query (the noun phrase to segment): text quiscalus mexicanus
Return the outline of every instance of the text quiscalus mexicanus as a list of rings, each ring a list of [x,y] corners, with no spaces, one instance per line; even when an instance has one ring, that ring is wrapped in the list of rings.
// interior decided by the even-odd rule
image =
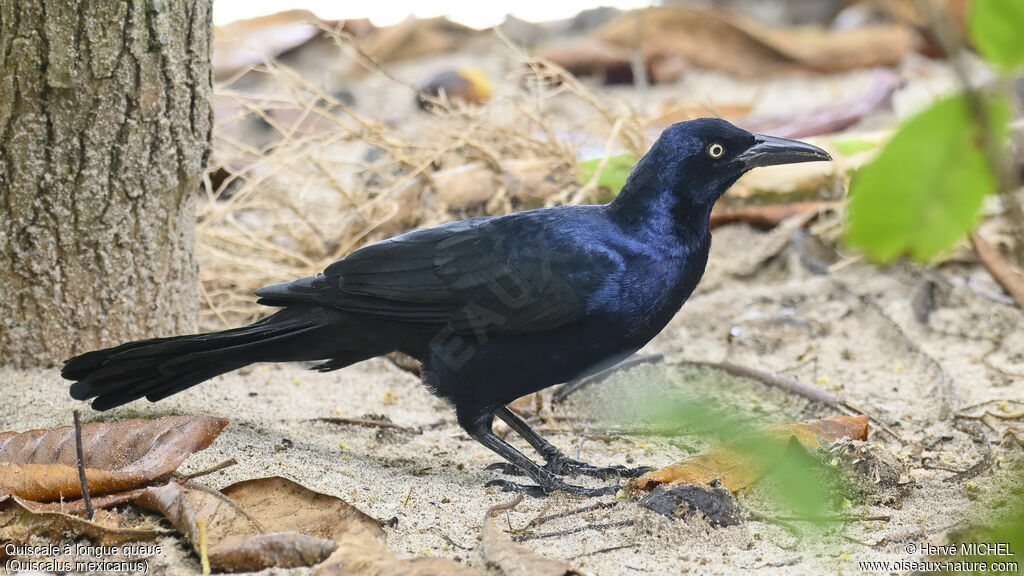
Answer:
[[[749,133],[719,119],[699,119],[670,126],[637,164],[619,195],[607,205],[542,208],[499,217],[477,218],[419,230],[367,246],[332,264],[322,274],[257,290],[260,303],[282,309],[253,325],[221,332],[143,340],[81,355],[66,362],[61,375],[72,380],[71,395],[77,399],[95,398],[92,407],[102,411],[141,398],[158,401],[215,376],[256,362],[319,361],[318,370],[332,370],[397,350],[421,361],[424,384],[454,408],[460,426],[538,484],[534,487],[496,480],[503,489],[546,493],[557,490],[587,495],[613,493],[618,487],[588,489],[564,483],[562,473],[607,476],[637,472],[618,468],[596,468],[567,458],[505,406],[518,397],[607,368],[634,353],[659,333],[692,293],[704,271],[710,247],[709,217],[713,204],[742,174],[754,167],[831,159],[825,151],[805,143]],[[541,467],[492,432],[493,417],[503,419],[538,451],[547,463]]]

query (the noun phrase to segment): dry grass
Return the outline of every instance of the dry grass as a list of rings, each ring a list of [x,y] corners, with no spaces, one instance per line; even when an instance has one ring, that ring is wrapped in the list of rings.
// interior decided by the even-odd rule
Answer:
[[[606,156],[618,147],[639,155],[646,149],[641,120],[626,105],[599,97],[559,67],[532,58],[503,39],[511,70],[501,90],[486,106],[470,107],[440,99],[431,113],[417,113],[399,123],[384,123],[382,111],[364,112],[310,83],[294,70],[270,60],[246,73],[263,75],[261,95],[235,88],[244,72],[216,87],[217,119],[213,160],[206,183],[206,198],[200,203],[197,239],[205,328],[237,325],[267,313],[265,308],[256,305],[252,292],[262,286],[316,273],[334,260],[367,243],[408,230],[458,218],[509,212],[536,205],[584,201],[590,188],[576,183],[577,150],[572,136],[585,132],[602,140]],[[509,189],[509,161],[547,160],[554,174],[544,179],[550,190],[543,198],[528,198]],[[361,50],[352,38],[331,30],[341,53],[414,99],[416,89]],[[552,109],[556,101],[561,110],[572,106],[583,120],[569,121]],[[468,193],[469,202],[451,200],[452,189]],[[261,148],[245,143],[255,134],[269,143]]]

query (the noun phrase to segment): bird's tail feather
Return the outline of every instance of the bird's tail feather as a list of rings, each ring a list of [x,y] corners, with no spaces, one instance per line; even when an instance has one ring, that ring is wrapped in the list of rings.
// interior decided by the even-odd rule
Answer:
[[[219,332],[143,340],[80,355],[67,361],[61,373],[64,378],[75,380],[70,389],[71,396],[80,400],[95,398],[91,406],[98,410],[106,410],[145,397],[151,401],[159,400],[221,374],[261,361],[292,361],[325,359],[332,356],[326,345],[337,345],[337,341],[320,333],[331,329],[330,322],[311,314],[299,314],[284,310],[261,321],[245,327]]]

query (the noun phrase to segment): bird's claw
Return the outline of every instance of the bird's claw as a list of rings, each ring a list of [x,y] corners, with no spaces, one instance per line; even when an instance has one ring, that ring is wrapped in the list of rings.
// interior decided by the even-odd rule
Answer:
[[[654,469],[650,467],[642,467],[630,468],[620,465],[600,467],[568,458],[563,455],[557,455],[547,461],[544,468],[557,475],[586,476],[604,479],[621,478],[634,478]]]
[[[573,495],[587,497],[594,497],[617,494],[621,487],[617,485],[589,488],[567,484],[558,480],[553,480],[540,485],[528,485],[520,484],[501,479],[497,479],[487,482],[484,487],[495,487],[505,492],[514,492],[527,494],[536,497],[542,497],[557,491],[561,491]]]
[[[603,479],[624,478],[634,478],[654,469],[650,467],[640,467],[630,468],[620,465],[605,467],[599,467],[571,459],[562,455],[556,455],[546,461],[543,468],[555,475],[584,476]],[[487,466],[485,470],[496,470],[506,475],[515,476],[527,476],[524,471],[510,463],[504,462],[496,462]]]
[[[516,466],[507,462],[495,462],[485,467],[485,470],[489,471],[496,470],[503,474],[513,476],[526,476],[526,473]]]

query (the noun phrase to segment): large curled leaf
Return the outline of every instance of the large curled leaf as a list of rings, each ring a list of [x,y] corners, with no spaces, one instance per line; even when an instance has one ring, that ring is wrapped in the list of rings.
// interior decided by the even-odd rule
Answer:
[[[314,492],[283,478],[267,478],[239,483],[225,488],[224,493],[172,483],[146,489],[135,501],[139,506],[159,511],[199,550],[201,539],[200,522],[204,527],[210,565],[219,570],[250,571],[275,566],[284,568],[314,565],[327,558],[337,547],[335,539],[344,536],[357,536],[367,543],[383,540],[383,532],[375,521],[342,500]]]
[[[199,554],[204,529],[209,562],[214,569],[225,571],[253,571],[271,567],[280,568],[317,566],[317,574],[344,574],[348,576],[387,576],[399,574],[409,576],[480,576],[477,572],[450,560],[435,558],[400,559],[387,547],[385,534],[377,521],[341,499],[313,491],[285,478],[271,477],[240,482],[224,488],[221,492],[173,483],[143,490],[135,502],[142,507],[160,511],[190,542]]]
[[[720,480],[722,486],[734,493],[748,488],[762,477],[770,467],[782,461],[788,442],[795,441],[807,448],[821,447],[844,437],[849,437],[856,440],[866,440],[868,420],[865,416],[840,416],[808,422],[789,422],[776,425],[766,430],[763,436],[757,438],[756,446],[748,444],[745,439],[717,444],[700,454],[687,458],[658,470],[648,472],[636,480],[636,486],[642,490],[651,490],[659,484],[682,483],[710,485],[714,480]]]
[[[135,419],[116,423],[88,423],[82,426],[82,440],[86,475],[91,493],[99,495],[126,490],[170,474],[191,454],[208,447],[228,423],[228,419],[209,416],[187,417],[182,416],[150,420]],[[73,498],[82,495],[77,466],[77,455],[73,427],[66,426],[48,430],[34,430],[21,433],[12,432],[0,433],[0,493],[5,492],[31,500],[42,501]]]
[[[970,27],[973,39],[980,52],[990,61],[1005,68],[1012,68],[1024,65],[1024,3],[1020,0],[975,0],[972,7]]]
[[[928,260],[948,248],[972,228],[985,196],[996,190],[996,181],[986,157],[979,128],[975,122],[966,97],[959,95],[941,100],[909,120],[895,134],[876,159],[859,170],[851,182],[847,242],[877,261],[887,262],[907,252],[918,260]],[[1001,143],[1004,139],[1008,114],[1003,102],[987,104],[993,135]]]

